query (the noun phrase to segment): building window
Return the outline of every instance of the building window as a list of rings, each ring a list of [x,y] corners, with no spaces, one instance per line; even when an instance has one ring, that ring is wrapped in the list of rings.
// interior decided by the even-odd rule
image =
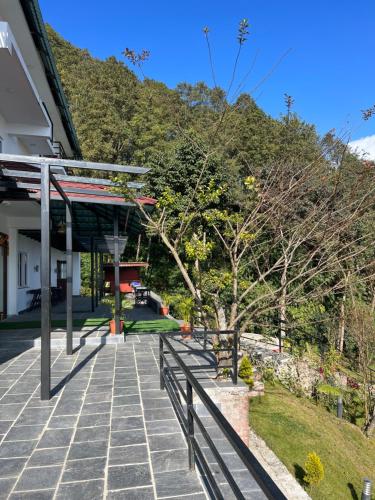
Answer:
[[[28,282],[27,278],[28,274],[27,269],[27,255],[24,251],[19,253],[18,266],[18,286],[21,287],[27,287]]]

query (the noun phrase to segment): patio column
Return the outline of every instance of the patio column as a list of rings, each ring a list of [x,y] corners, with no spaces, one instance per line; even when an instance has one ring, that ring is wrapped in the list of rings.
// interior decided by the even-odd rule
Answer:
[[[99,303],[99,275],[98,256],[98,252],[96,247],[95,256],[95,306],[98,307]]]
[[[114,207],[114,269],[115,291],[115,318],[116,334],[120,334],[120,280],[119,257],[119,220],[118,211],[117,207]]]
[[[73,278],[73,267],[72,244],[72,219],[71,206],[67,204],[66,207],[66,253],[67,265],[66,288],[66,327],[67,331],[66,346],[66,351],[67,355],[72,355],[73,351],[73,333],[72,314]]]
[[[90,240],[90,276],[91,296],[91,310],[93,313],[95,309],[94,290],[94,246],[93,237],[91,237]]]
[[[51,320],[51,292],[50,288],[51,276],[50,251],[50,166],[42,163],[41,168],[41,262],[41,400],[50,400],[50,342]]]
[[[103,258],[103,254],[102,251],[99,255],[99,295],[100,301],[103,297]]]

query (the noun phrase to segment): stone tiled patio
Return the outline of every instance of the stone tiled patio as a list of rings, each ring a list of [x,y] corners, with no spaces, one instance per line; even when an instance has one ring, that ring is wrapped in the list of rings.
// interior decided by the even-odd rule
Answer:
[[[36,349],[23,350],[18,346],[0,348],[0,432],[2,441],[0,447],[0,498],[19,499],[128,499],[185,498],[200,500],[206,498],[198,473],[188,471],[186,443],[166,393],[159,390],[158,353],[157,335],[131,336],[126,344],[110,345],[84,346],[71,358],[59,350],[52,351],[52,384],[55,394],[49,402],[39,400],[40,351]]]

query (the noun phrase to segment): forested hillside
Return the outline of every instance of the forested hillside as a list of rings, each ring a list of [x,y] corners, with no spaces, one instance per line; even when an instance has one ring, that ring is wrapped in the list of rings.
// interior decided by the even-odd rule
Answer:
[[[374,358],[375,261],[374,244],[374,167],[352,155],[344,142],[332,132],[323,137],[318,136],[313,125],[305,123],[293,113],[291,97],[286,96],[285,115],[276,120],[265,114],[248,94],[208,87],[205,83],[182,83],[172,90],[161,82],[139,78],[122,62],[113,57],[103,60],[94,59],[87,51],[76,48],[49,28],[48,32],[85,159],[152,166],[147,182],[147,192],[160,200],[153,215],[144,214],[147,221],[147,237],[153,244],[142,244],[143,258],[149,251],[151,270],[147,279],[179,316],[213,327],[234,328],[287,338],[292,349],[304,350],[306,345],[313,345],[323,357],[329,354],[336,362],[335,351],[344,354],[362,375],[366,387],[369,368]],[[368,424],[373,406],[366,391],[361,394]],[[245,20],[237,38],[241,47],[248,37]],[[124,196],[132,196],[124,186]]]

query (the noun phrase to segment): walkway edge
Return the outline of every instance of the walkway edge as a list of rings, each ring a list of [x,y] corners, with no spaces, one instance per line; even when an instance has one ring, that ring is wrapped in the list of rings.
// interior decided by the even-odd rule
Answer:
[[[267,445],[263,439],[261,438],[250,428],[249,431],[250,433],[249,448],[270,476],[276,483],[289,500],[311,500],[311,498],[275,454]]]

